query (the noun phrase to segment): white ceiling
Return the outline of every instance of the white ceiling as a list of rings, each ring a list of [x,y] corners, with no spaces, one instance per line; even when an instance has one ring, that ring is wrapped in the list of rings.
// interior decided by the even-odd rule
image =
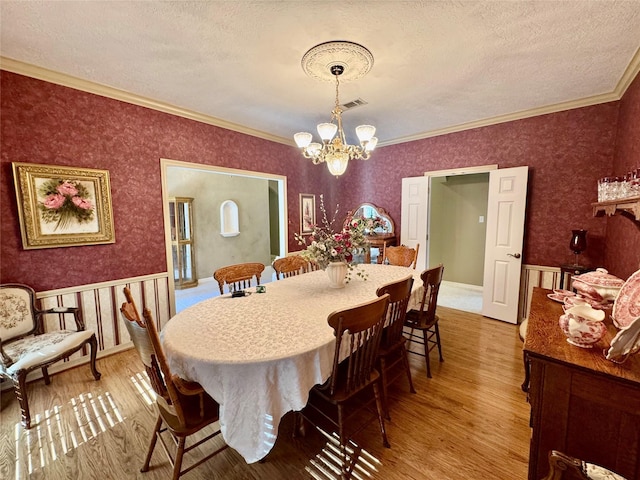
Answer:
[[[159,108],[175,112],[276,141],[291,143],[294,132],[305,130],[315,133],[315,124],[328,121],[335,97],[335,85],[307,77],[299,64],[304,53],[314,45],[331,40],[347,40],[366,46],[374,56],[373,68],[367,76],[340,86],[341,104],[359,98],[369,103],[343,114],[348,138],[359,123],[377,125],[380,144],[390,144],[485,124],[618,99],[640,68],[640,0],[456,1],[257,1],[0,1],[0,52],[3,68],[70,85],[78,78],[154,100]],[[75,77],[58,76],[30,65]],[[77,86],[92,91],[89,82]]]

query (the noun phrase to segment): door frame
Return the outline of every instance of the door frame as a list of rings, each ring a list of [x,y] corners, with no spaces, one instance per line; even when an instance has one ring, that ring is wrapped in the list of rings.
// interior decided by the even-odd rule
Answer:
[[[161,183],[165,240],[167,271],[169,275],[168,283],[170,310],[170,316],[175,316],[175,290],[173,278],[173,258],[172,253],[170,223],[168,203],[167,171],[169,167],[173,167],[203,171],[209,173],[231,175],[276,181],[278,186],[279,229],[280,234],[279,247],[279,256],[284,256],[287,252],[288,226],[287,191],[287,176],[224,167],[160,158],[161,174]]]
[[[435,177],[455,176],[476,174],[483,173],[488,173],[495,170],[498,170],[498,164],[488,164],[490,165],[475,166],[458,168],[424,172],[424,176],[429,178],[428,182],[427,201],[427,235],[425,248],[426,260],[426,265],[429,265],[429,258],[431,235],[431,211],[432,205],[431,196],[432,192],[431,183],[431,179]]]

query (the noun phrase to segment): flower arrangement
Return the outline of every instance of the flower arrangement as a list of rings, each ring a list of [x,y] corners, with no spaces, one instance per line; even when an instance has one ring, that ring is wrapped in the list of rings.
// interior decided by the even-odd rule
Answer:
[[[363,230],[367,234],[376,234],[376,230],[381,230],[386,233],[387,224],[384,219],[378,216],[363,218],[353,218],[352,221],[357,223],[359,228]]]
[[[348,279],[353,268],[353,256],[364,248],[367,243],[362,224],[356,220],[351,220],[340,232],[334,232],[333,225],[340,207],[338,205],[330,222],[328,219],[322,195],[320,195],[320,208],[322,215],[322,226],[313,225],[312,233],[306,238],[295,233],[296,239],[300,245],[305,245],[306,249],[300,254],[307,260],[316,262],[323,271],[332,262],[344,262],[349,266]],[[365,277],[361,272],[356,272],[358,276]]]
[[[45,199],[39,204],[42,220],[46,223],[57,222],[54,230],[67,227],[74,219],[79,223],[90,222],[94,217],[94,206],[89,199],[89,190],[78,181],[73,181],[61,179],[51,179],[42,184],[39,190],[39,195]]]

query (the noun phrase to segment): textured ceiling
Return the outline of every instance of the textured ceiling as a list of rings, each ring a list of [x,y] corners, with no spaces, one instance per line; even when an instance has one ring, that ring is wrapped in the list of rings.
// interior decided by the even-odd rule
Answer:
[[[381,145],[434,135],[467,124],[487,124],[516,112],[549,111],[618,98],[621,86],[640,69],[640,1],[577,0],[567,1],[214,1],[0,1],[0,51],[5,69],[16,71],[14,60],[114,88],[209,117],[210,122],[290,144],[293,133],[304,129],[315,134],[315,124],[328,120],[335,96],[334,85],[307,77],[299,64],[304,53],[316,44],[332,40],[347,40],[366,46],[374,56],[373,68],[365,77],[340,86],[341,104],[360,98],[368,103],[343,114],[348,138],[357,124],[368,123],[377,126]]]

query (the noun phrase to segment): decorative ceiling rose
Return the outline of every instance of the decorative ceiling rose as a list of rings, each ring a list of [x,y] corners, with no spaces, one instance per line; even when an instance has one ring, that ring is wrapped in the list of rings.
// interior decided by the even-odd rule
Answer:
[[[294,135],[294,140],[305,158],[310,158],[313,164],[326,163],[330,172],[337,177],[343,174],[346,170],[349,160],[354,159],[368,160],[379,139],[374,136],[376,128],[371,125],[361,125],[356,128],[356,133],[360,142],[359,146],[347,144],[343,129],[341,115],[343,111],[339,102],[339,86],[340,80],[354,80],[367,74],[373,65],[373,56],[366,48],[352,42],[340,41],[332,41],[315,46],[304,55],[301,63],[304,71],[311,77],[321,80],[334,80],[336,85],[335,106],[331,113],[331,121],[327,123],[321,123],[316,127],[322,143],[312,142],[313,138],[312,134],[307,132],[299,132]]]
[[[331,41],[317,45],[306,52],[302,59],[301,64],[304,71],[309,77],[318,79],[324,81],[334,82],[335,78],[331,71],[331,67],[338,65],[343,66],[344,72],[340,78],[343,83],[361,78],[369,72],[373,65],[373,56],[369,50],[358,44],[347,41]]]

